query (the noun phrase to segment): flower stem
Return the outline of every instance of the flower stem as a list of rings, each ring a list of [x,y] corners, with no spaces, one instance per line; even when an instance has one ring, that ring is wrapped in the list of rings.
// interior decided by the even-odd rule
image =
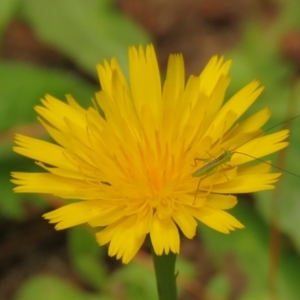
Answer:
[[[171,252],[167,255],[164,254],[160,256],[156,255],[156,254],[151,244],[152,254],[154,264],[156,279],[157,288],[159,297],[159,300],[177,300],[177,289],[176,285],[175,264],[177,255]]]

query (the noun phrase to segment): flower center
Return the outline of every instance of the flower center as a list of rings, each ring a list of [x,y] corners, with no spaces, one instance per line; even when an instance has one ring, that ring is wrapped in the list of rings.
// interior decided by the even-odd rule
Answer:
[[[161,199],[156,207],[157,212],[159,217],[162,219],[167,218],[171,216],[174,208],[174,203],[172,199],[170,198],[163,198],[165,199]]]

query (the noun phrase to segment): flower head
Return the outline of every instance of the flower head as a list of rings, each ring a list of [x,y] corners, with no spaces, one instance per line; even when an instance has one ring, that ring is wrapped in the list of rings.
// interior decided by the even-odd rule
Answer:
[[[270,165],[264,163],[246,164],[251,161],[277,151],[287,146],[287,142],[283,142],[289,132],[285,130],[265,136],[261,128],[270,116],[269,109],[264,109],[238,124],[240,117],[258,97],[262,90],[257,81],[253,81],[238,92],[224,104],[225,93],[230,81],[228,74],[231,62],[215,56],[211,59],[199,76],[191,76],[185,84],[184,64],[182,55],[170,55],[165,79],[162,83],[153,45],[148,45],[146,49],[131,47],[129,51],[129,81],[123,74],[115,58],[97,67],[102,90],[97,93],[92,107],[84,110],[71,96],[67,96],[67,104],[48,95],[36,109],[40,121],[56,143],[48,142],[20,135],[16,136],[16,152],[31,158],[43,169],[43,173],[13,173],[13,182],[18,185],[14,191],[29,193],[50,193],[66,199],[75,199],[79,201],[64,206],[44,215],[52,223],[56,223],[56,229],[63,229],[85,223],[97,228],[96,238],[100,245],[109,244],[109,254],[127,263],[133,258],[149,233],[156,254],[180,253],[180,231],[188,238],[194,238],[198,220],[223,234],[244,226],[226,211],[238,203],[233,193],[245,193],[271,189],[280,174],[270,172]]]

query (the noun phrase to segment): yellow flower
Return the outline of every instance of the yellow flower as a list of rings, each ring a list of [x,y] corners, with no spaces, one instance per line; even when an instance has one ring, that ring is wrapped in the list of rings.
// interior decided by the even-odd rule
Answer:
[[[59,230],[85,223],[98,228],[96,238],[100,245],[109,244],[109,255],[128,263],[138,251],[149,233],[156,255],[180,252],[180,231],[188,238],[193,238],[199,221],[222,233],[228,233],[236,228],[244,228],[241,223],[224,210],[234,207],[238,200],[231,193],[246,193],[270,189],[280,174],[270,172],[270,165],[264,163],[244,164],[288,146],[284,141],[289,132],[285,130],[264,136],[261,128],[271,115],[268,109],[261,110],[241,123],[236,122],[258,97],[262,90],[257,81],[253,81],[238,92],[224,104],[224,95],[230,80],[228,73],[231,62],[214,56],[199,76],[191,76],[185,85],[183,55],[170,55],[165,81],[162,86],[157,60],[153,46],[149,45],[146,49],[130,47],[129,52],[129,80],[127,81],[115,59],[97,66],[102,89],[96,95],[93,106],[87,109],[80,107],[71,96],[67,96],[67,104],[48,95],[42,101],[43,105],[35,108],[40,116],[39,120],[57,144],[20,135],[16,136],[15,152],[34,159],[45,172],[39,173],[24,173],[16,172],[12,174],[16,192],[31,193],[50,193],[66,199],[79,200],[43,215]],[[191,176],[195,171],[222,154],[226,150],[232,151],[230,161],[199,178]]]

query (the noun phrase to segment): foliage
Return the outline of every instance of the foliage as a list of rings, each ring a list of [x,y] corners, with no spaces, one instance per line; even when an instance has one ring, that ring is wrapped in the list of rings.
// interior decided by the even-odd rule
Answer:
[[[88,106],[98,86],[90,82],[96,77],[95,64],[116,55],[122,67],[126,68],[127,47],[131,44],[145,44],[149,39],[146,33],[113,6],[112,2],[108,0],[77,1],[73,0],[2,0],[0,4],[0,38],[2,39],[7,26],[13,20],[18,19],[28,24],[40,40],[56,49],[76,65],[90,80],[79,78],[64,69],[53,69],[22,63],[0,61],[0,219],[5,220],[21,220],[27,218],[25,206],[29,203],[42,212],[50,205],[42,198],[13,194],[8,172],[15,170],[30,170],[31,163],[11,152],[13,132],[26,131],[37,137],[44,134],[37,125],[36,118],[33,108],[46,93],[62,99],[65,93],[71,94],[84,105]],[[236,263],[247,279],[248,284],[239,300],[266,299],[268,292],[267,284],[269,261],[269,231],[272,215],[272,201],[279,201],[278,227],[284,236],[283,249],[281,256],[278,285],[281,299],[297,299],[300,292],[297,280],[300,266],[300,233],[299,178],[284,173],[280,191],[280,201],[271,193],[263,193],[255,196],[255,207],[249,207],[244,198],[240,198],[240,202],[234,211],[235,216],[246,225],[246,229],[227,236],[221,235],[201,225],[199,231],[207,250],[212,256],[215,263],[216,273],[207,286],[208,293],[220,297],[229,296],[232,289],[232,284],[225,273],[227,256],[233,256]],[[85,228],[68,231],[68,246],[70,263],[74,271],[90,290],[89,292],[65,278],[55,275],[39,274],[28,279],[16,292],[14,300],[57,299],[93,300],[132,299],[141,299],[140,295],[147,295],[142,299],[155,299],[153,272],[149,272],[148,261],[138,261],[123,269],[108,270],[105,256],[102,249],[95,244],[92,233]],[[263,32],[257,24],[249,24],[245,29],[240,47],[225,55],[234,59],[231,76],[234,80],[231,86],[231,94],[256,77],[267,88],[251,113],[268,105],[273,113],[270,127],[286,119],[291,92],[296,99],[300,97],[299,84],[291,85],[296,70],[294,66],[283,60],[278,49],[281,35],[291,29],[299,27],[298,2],[290,0],[282,9],[281,16],[269,29]],[[292,132],[285,164],[279,166],[300,175],[300,162],[299,158],[300,136],[297,131],[300,120],[294,120],[291,127]],[[178,267],[185,283],[191,281],[195,271],[188,262],[179,262]],[[299,114],[299,110],[293,108],[293,115]]]

